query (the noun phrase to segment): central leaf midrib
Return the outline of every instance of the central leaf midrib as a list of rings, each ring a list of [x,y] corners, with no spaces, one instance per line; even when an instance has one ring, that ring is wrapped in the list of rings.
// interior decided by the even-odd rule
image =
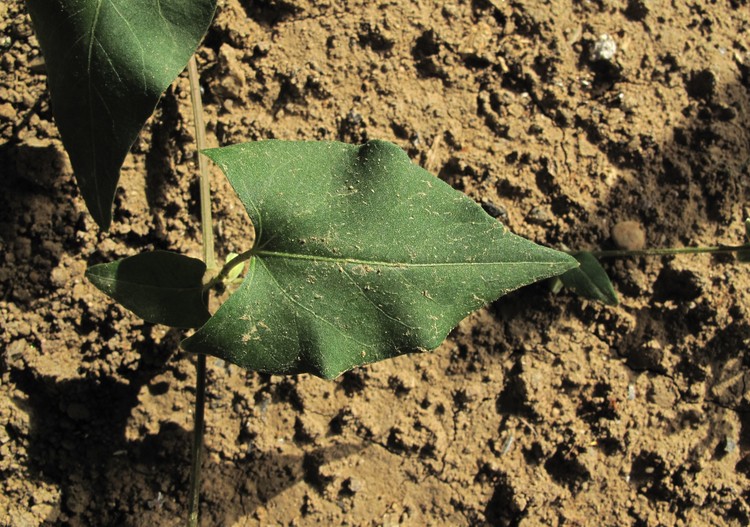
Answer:
[[[88,81],[87,86],[88,97],[87,101],[89,113],[90,144],[91,149],[94,189],[97,209],[99,214],[99,218],[105,218],[106,216],[101,199],[101,193],[99,189],[98,160],[96,145],[96,139],[94,116],[92,74],[93,48],[96,37],[96,31],[102,6],[104,0],[100,0],[96,6],[90,34],[90,39],[88,43],[86,72]]]
[[[522,261],[474,262],[468,261],[450,262],[416,263],[368,260],[342,257],[333,257],[296,253],[290,253],[262,250],[254,250],[251,255],[262,257],[271,257],[322,262],[345,264],[364,265],[383,267],[408,268],[431,267],[468,266],[488,266],[505,265],[509,266],[530,265],[534,264],[539,265],[547,265],[556,266],[561,264],[561,262],[553,261]]]

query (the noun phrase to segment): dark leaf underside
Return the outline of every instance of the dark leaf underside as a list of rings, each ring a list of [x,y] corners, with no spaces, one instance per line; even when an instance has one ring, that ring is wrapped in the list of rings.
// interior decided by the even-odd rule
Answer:
[[[209,26],[216,4],[216,0],[28,0],[28,6],[46,63],[53,113],[87,207],[100,227],[106,231],[111,222],[113,200],[122,162],[145,122],[152,113],[161,95],[184,68]]]
[[[202,261],[175,253],[163,251],[155,251],[141,254],[110,263],[96,265],[89,268],[86,273],[87,278],[98,288],[123,306],[148,322],[167,325],[172,327],[191,328],[200,327],[209,319],[210,315],[204,302],[203,279],[206,267]]]

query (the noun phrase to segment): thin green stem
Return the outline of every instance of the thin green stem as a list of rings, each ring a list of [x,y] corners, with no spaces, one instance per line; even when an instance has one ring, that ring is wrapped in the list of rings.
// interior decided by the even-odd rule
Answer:
[[[750,249],[749,244],[734,246],[717,246],[695,247],[667,248],[660,248],[637,250],[612,250],[588,251],[597,258],[639,257],[642,256],[665,256],[685,254],[728,254]],[[569,251],[569,254],[574,255],[585,251]]]
[[[195,127],[197,148],[197,157],[199,172],[201,222],[203,253],[204,260],[208,269],[214,269],[216,265],[211,211],[210,184],[208,172],[200,152],[206,147],[205,130],[198,71],[194,55],[188,62],[188,72]],[[200,519],[200,496],[202,455],[205,424],[206,356],[200,353],[197,357],[196,370],[196,399],[195,406],[193,440],[191,450],[190,484],[189,497],[188,527],[198,527]]]

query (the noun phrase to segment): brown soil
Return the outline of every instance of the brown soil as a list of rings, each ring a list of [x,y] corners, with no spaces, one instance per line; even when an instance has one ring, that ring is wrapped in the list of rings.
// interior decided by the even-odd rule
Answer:
[[[728,257],[699,256],[606,263],[623,303],[612,309],[539,285],[514,293],[467,318],[437,351],[357,369],[330,383],[305,375],[287,378],[258,375],[210,359],[203,514],[205,526],[284,525],[638,525],[750,525],[750,281],[747,270]],[[413,159],[476,200],[520,234],[551,247],[613,248],[612,229],[620,221],[638,221],[649,246],[742,242],[750,180],[750,7],[747,0],[538,0],[391,1],[224,0],[199,55],[211,140],[215,145],[266,138],[345,140],[388,139],[404,147]],[[111,234],[99,234],[81,201],[50,113],[43,64],[21,0],[0,3],[0,317],[0,525],[180,526],[185,515],[194,379],[193,359],[177,349],[181,333],[141,322],[100,295],[83,277],[86,266],[157,247],[200,255],[192,129],[185,76],[175,81],[125,163]],[[251,233],[239,204],[217,171],[214,179],[218,242],[222,253],[249,247]]]

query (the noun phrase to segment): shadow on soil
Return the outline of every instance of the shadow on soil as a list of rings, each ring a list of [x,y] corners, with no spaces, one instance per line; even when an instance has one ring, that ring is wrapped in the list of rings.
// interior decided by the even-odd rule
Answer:
[[[157,524],[168,518],[184,518],[187,510],[188,476],[192,433],[173,422],[163,422],[156,434],[146,434],[140,439],[130,442],[124,434],[133,409],[139,404],[139,394],[145,385],[153,392],[165,388],[149,381],[168,367],[169,353],[165,352],[155,359],[143,360],[125,383],[108,378],[63,381],[30,373],[25,370],[13,370],[13,380],[28,399],[15,401],[29,413],[31,421],[28,468],[34,476],[62,489],[60,513],[76,524],[139,526],[146,520],[127,515],[128,503],[146,503]],[[277,494],[303,480],[315,488],[320,485],[319,465],[356,453],[364,447],[344,444],[310,450],[304,456],[288,456],[251,450],[243,460],[215,461],[204,454],[202,509],[205,525],[230,525],[249,514]],[[56,514],[47,520],[57,525],[63,516]]]
[[[617,143],[598,133],[596,123],[581,121],[573,125],[618,168],[634,176],[613,186],[592,218],[571,202],[555,181],[551,160],[543,160],[537,176],[555,216],[565,218],[569,233],[552,233],[572,248],[615,249],[603,226],[630,219],[640,221],[647,233],[647,245],[653,247],[692,245],[696,233],[732,234],[741,244],[750,177],[750,87],[747,72],[741,84],[720,85],[708,70],[683,75],[690,102],[683,112],[685,120],[673,129],[674,142],[660,143],[649,137],[632,137]],[[738,439],[744,446],[748,441],[748,414],[745,380],[749,375],[733,369],[750,365],[750,354],[742,343],[750,340],[750,326],[743,321],[721,329],[703,346],[690,345],[690,337],[700,333],[702,327],[716,324],[717,307],[708,296],[713,285],[724,288],[733,299],[737,290],[732,281],[732,266],[712,282],[690,269],[689,256],[678,258],[647,258],[601,261],[622,298],[644,296],[650,299],[647,306],[634,313],[636,324],[629,333],[621,334],[606,307],[583,303],[573,295],[567,300],[549,295],[541,283],[499,299],[491,308],[506,334],[504,339],[511,349],[522,349],[528,336],[513,327],[531,327],[543,344],[546,338],[542,329],[551,319],[579,318],[587,328],[602,324],[617,358],[624,358],[634,374],[679,376],[683,383],[706,382],[707,387],[727,383],[729,399],[719,393],[719,410],[708,415],[718,431],[698,441],[695,448],[725,448],[724,412],[737,411],[743,426]],[[521,410],[531,420],[536,417],[528,412],[525,391],[517,385],[521,381],[511,373],[498,400],[498,412],[507,416]],[[509,503],[507,486],[501,480],[484,514],[491,525],[515,525],[524,514],[498,513],[498,506]],[[558,482],[569,486],[577,482],[578,474],[551,456],[544,465],[552,477],[561,475]],[[665,351],[647,345],[655,341],[664,346],[673,345],[680,358],[676,371],[666,371]],[[647,489],[660,489],[671,474],[647,474],[648,483],[633,477]],[[646,496],[651,500],[677,499],[677,495],[646,491]],[[738,470],[750,476],[750,454],[741,459]],[[742,311],[737,304],[726,306],[731,317],[742,320]],[[657,452],[641,452],[641,456],[665,464]],[[734,263],[732,256],[715,256],[715,264]],[[735,516],[747,522],[747,514],[738,505]],[[540,312],[544,313],[544,323],[534,323]],[[460,186],[460,177],[447,180]],[[649,274],[658,276],[654,281],[648,279]],[[600,386],[605,394],[611,387]]]

